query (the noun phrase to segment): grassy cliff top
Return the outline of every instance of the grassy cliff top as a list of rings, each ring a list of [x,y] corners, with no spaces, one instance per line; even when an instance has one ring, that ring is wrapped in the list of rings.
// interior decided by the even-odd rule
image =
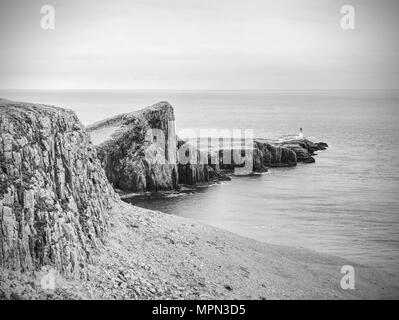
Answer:
[[[93,131],[107,127],[116,127],[121,125],[127,120],[137,117],[146,117],[149,113],[156,112],[163,112],[169,115],[174,119],[174,113],[173,108],[167,101],[162,101],[142,109],[127,113],[121,114],[104,119],[94,123],[86,127],[89,132]]]
[[[70,115],[76,116],[74,111],[50,105],[30,103],[26,102],[19,102],[6,99],[0,97],[0,114],[14,113],[23,112],[30,112],[40,114],[44,112],[48,114],[51,113],[57,114],[62,113],[66,113]]]

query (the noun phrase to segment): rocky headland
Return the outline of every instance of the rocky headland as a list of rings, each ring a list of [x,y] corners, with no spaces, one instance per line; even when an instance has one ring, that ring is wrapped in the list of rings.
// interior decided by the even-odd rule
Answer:
[[[158,117],[160,110],[150,107],[143,113],[119,117],[86,130],[72,111],[50,106],[0,100],[0,299],[207,299],[240,299],[313,298],[325,299],[398,298],[398,279],[393,275],[331,256],[304,249],[265,244],[187,219],[135,207],[121,201],[111,184],[140,190],[149,189],[165,176],[168,182],[158,188],[174,188],[180,171],[171,162],[173,143],[164,150],[151,150],[151,139],[144,138],[146,130],[152,126],[167,130]],[[274,156],[261,160],[262,166],[284,164],[291,165],[298,161],[297,155],[287,144],[268,151]],[[340,268],[348,263],[356,268],[356,290],[344,290],[340,288]],[[153,168],[162,155],[168,168]],[[300,146],[308,152],[319,150],[312,144]],[[92,134],[101,127],[106,138]],[[123,180],[122,172],[132,174],[134,178]],[[109,126],[123,129],[110,130]],[[145,158],[148,151],[152,157]]]
[[[199,163],[200,152],[191,145],[189,149],[190,161],[181,165],[178,160],[179,155],[178,149],[184,142],[178,139],[175,130],[175,119],[173,107],[167,102],[160,102],[142,110],[120,115],[89,125],[87,129],[97,149],[99,157],[105,170],[106,175],[115,188],[125,192],[174,190],[179,189],[179,185],[193,185],[197,183],[206,182],[224,177],[218,168],[207,163]]]
[[[193,141],[183,141],[176,135],[174,109],[168,102],[160,102],[154,105],[141,110],[112,117],[88,126],[87,129],[97,149],[98,155],[105,170],[108,179],[115,188],[125,193],[170,190],[179,190],[180,186],[193,186],[197,184],[228,180],[235,168],[243,167],[244,163],[237,163],[235,153],[243,157],[250,151],[231,140],[227,149],[221,141],[218,146],[210,145],[204,149],[201,140]],[[324,142],[314,143],[306,139],[293,139],[282,141],[275,141],[260,139],[254,139],[251,151],[252,170],[247,174],[265,172],[271,167],[295,166],[299,162],[310,163],[315,162],[314,156],[316,151],[325,149],[329,146]],[[228,162],[223,153],[228,153]]]

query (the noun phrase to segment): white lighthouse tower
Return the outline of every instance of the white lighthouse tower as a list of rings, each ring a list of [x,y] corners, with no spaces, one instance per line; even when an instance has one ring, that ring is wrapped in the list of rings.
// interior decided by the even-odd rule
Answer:
[[[299,130],[298,139],[304,139],[303,130],[301,127]]]

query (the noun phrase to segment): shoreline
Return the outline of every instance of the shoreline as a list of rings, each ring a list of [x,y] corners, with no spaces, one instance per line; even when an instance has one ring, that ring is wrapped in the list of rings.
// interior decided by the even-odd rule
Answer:
[[[122,201],[142,209],[159,211],[169,215],[190,219],[237,235],[241,237],[252,239],[265,244],[272,244],[307,249],[322,254],[330,255],[351,261],[357,264],[395,274],[395,268],[392,264],[387,265],[373,258],[371,249],[366,250],[366,254],[361,257],[357,247],[351,248],[351,244],[347,239],[343,238],[333,243],[333,248],[326,238],[320,237],[320,243],[306,240],[314,234],[296,233],[295,229],[289,229],[296,240],[291,239],[289,231],[284,230],[280,224],[272,227],[268,223],[270,219],[253,221],[247,225],[242,225],[234,214],[230,214],[223,208],[217,207],[217,209],[207,207],[208,214],[203,215],[196,207],[201,207],[209,199],[214,199],[216,194],[220,194],[217,189],[234,193],[234,189],[228,189],[228,184],[232,184],[235,189],[240,188],[241,184],[247,185],[245,189],[254,181],[258,181],[256,177],[242,176],[232,177],[231,181],[211,183],[204,183],[199,186],[188,186],[182,190],[137,193],[121,196]],[[309,165],[300,163],[297,167],[272,168],[267,172],[258,174],[260,176],[274,174],[278,176],[279,171],[286,175],[291,175],[290,170],[300,169]],[[280,215],[278,210],[272,208],[271,215]],[[211,218],[220,214],[224,214],[225,219]],[[249,209],[244,214],[253,219]],[[207,190],[212,187],[216,189]]]
[[[189,219],[140,208],[124,203],[119,203],[114,209],[111,215],[111,227],[104,243],[98,249],[92,262],[88,267],[88,277],[78,282],[57,274],[57,289],[52,291],[40,289],[40,279],[48,270],[36,272],[28,277],[14,272],[0,272],[0,278],[9,289],[16,281],[19,285],[10,290],[5,290],[7,295],[21,298],[46,299],[214,299],[381,299],[393,299],[399,297],[399,283],[396,276],[334,256],[320,253],[306,249],[264,243]],[[349,264],[355,268],[355,290],[340,289],[341,267]],[[21,283],[31,282],[28,291]]]
[[[220,185],[225,183],[229,183],[234,177],[238,179],[247,177],[267,175],[271,173],[271,171],[285,169],[289,168],[294,169],[309,164],[300,162],[295,166],[274,166],[270,167],[267,171],[259,172],[254,172],[250,174],[246,175],[236,175],[232,172],[228,170],[225,170],[224,175],[230,179],[217,179],[205,182],[198,182],[194,185],[184,184],[180,184],[179,189],[167,190],[156,190],[131,192],[127,192],[119,189],[115,189],[115,191],[119,196],[121,200],[126,200],[133,199],[137,197],[146,197],[150,198],[154,196],[159,195],[162,197],[166,197],[172,195],[191,194],[203,189]]]
[[[190,219],[171,215],[158,211],[147,210],[123,203],[117,210],[108,241],[112,243],[111,248],[119,253],[135,252],[138,259],[143,252],[145,257],[140,269],[148,267],[153,280],[154,273],[159,274],[161,279],[169,278],[171,282],[164,287],[167,294],[169,285],[175,286],[174,278],[180,279],[180,290],[171,293],[177,298],[254,299],[325,299],[329,297],[333,299],[399,298],[399,279],[384,272],[332,255],[320,253],[309,249],[287,246],[268,244]],[[348,264],[354,266],[356,274],[356,290],[341,290],[340,281],[343,276],[340,272],[341,267]],[[100,264],[108,262],[108,254],[99,258]],[[129,246],[124,243],[129,243],[140,250],[129,251]],[[160,297],[148,290],[149,299]],[[129,259],[134,261],[135,257],[129,253]],[[201,281],[206,281],[202,290]],[[140,228],[143,221],[146,228]],[[175,275],[171,274],[172,270],[176,271]],[[136,229],[133,235],[131,228]],[[167,300],[173,297],[164,296]],[[195,279],[200,279],[196,285]]]

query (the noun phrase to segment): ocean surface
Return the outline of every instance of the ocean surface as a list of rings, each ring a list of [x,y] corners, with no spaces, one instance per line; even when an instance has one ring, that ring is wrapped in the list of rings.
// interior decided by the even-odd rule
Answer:
[[[257,138],[272,138],[297,133],[301,126],[304,130],[304,135],[311,140],[327,142],[331,148],[318,154],[315,164],[303,164],[296,167],[271,169],[268,174],[251,177],[233,177],[232,181],[203,188],[196,192],[168,196],[136,197],[133,201],[136,205],[190,218],[264,242],[307,248],[350,259],[355,262],[376,267],[396,274],[399,269],[399,149],[396,144],[399,139],[399,91],[179,91],[0,91],[0,97],[23,101],[53,104],[75,110],[83,123],[88,124],[116,114],[136,110],[159,101],[169,101],[175,108],[177,130],[192,129],[253,129]]]

